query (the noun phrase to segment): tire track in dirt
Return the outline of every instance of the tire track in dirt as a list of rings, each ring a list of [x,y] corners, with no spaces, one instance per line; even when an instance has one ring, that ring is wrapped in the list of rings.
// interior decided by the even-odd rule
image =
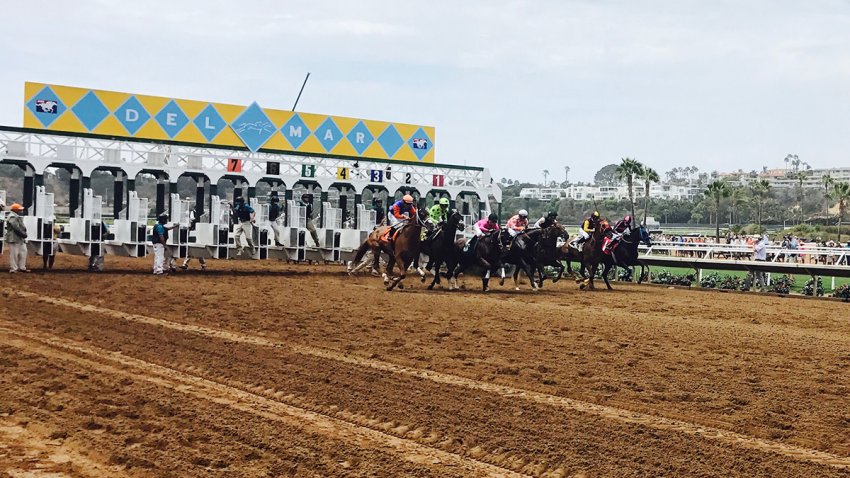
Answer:
[[[597,416],[623,423],[640,425],[664,431],[673,431],[700,438],[713,440],[762,452],[773,453],[799,460],[840,468],[850,468],[850,458],[818,450],[791,445],[722,429],[669,418],[542,393],[510,386],[496,384],[446,373],[419,369],[316,347],[286,343],[260,336],[240,333],[197,325],[186,324],[163,319],[122,312],[116,310],[30,292],[6,290],[10,294],[87,312],[91,312],[133,322],[137,322],[229,341],[267,347],[285,348],[297,354],[325,359],[372,369],[495,394],[508,398],[520,399]]]
[[[253,414],[265,419],[299,427],[307,425],[310,429],[335,439],[358,443],[365,441],[395,449],[411,462],[433,466],[447,465],[463,471],[469,476],[486,476],[511,478],[530,476],[499,465],[480,460],[487,454],[482,450],[471,450],[469,457],[439,449],[439,443],[447,438],[433,432],[425,437],[421,430],[395,423],[367,417],[344,410],[334,410],[329,413],[287,403],[282,400],[297,401],[295,396],[286,396],[276,390],[242,384],[236,386],[212,380],[103,349],[56,337],[48,337],[0,326],[0,342],[62,361],[68,361],[106,373],[130,376],[201,399]],[[533,475],[557,478],[565,475],[565,470],[535,470],[532,465],[524,467],[539,472]],[[16,327],[20,325],[0,320],[3,325]]]

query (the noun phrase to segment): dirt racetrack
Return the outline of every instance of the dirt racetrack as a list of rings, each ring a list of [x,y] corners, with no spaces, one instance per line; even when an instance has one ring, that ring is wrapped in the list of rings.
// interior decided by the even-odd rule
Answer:
[[[388,294],[375,277],[344,277],[341,267],[241,261],[212,262],[210,272],[188,271],[158,279],[149,274],[149,261],[107,257],[107,273],[82,273],[85,259],[59,256],[54,273],[0,274],[0,470],[10,477],[217,476],[401,476],[432,477],[519,476],[736,476],[795,477],[850,476],[850,305],[839,302],[616,285],[617,291],[579,292],[573,282],[548,283],[540,294],[497,287],[485,295],[469,277],[470,292],[426,291],[421,285]]]

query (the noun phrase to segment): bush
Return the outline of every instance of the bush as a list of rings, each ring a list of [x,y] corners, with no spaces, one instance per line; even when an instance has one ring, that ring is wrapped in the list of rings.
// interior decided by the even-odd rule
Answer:
[[[691,286],[696,279],[695,275],[693,274],[676,275],[666,271],[661,271],[658,273],[652,275],[651,283],[670,285]]]
[[[703,276],[699,283],[700,287],[705,288],[717,288],[718,284],[721,279],[719,273],[715,272],[710,273]]]
[[[736,276],[723,276],[717,286],[720,290],[740,290],[742,283],[742,279]]]
[[[833,297],[841,298],[846,301],[850,301],[850,284],[843,284],[835,289],[833,292]]]
[[[782,277],[776,278],[771,281],[770,291],[773,292],[783,294],[788,294],[790,291],[790,289],[794,282],[789,276],[783,275]]]
[[[821,277],[815,278],[810,278],[805,284],[802,290],[803,294],[810,296],[817,296],[819,297],[824,295],[824,290]]]

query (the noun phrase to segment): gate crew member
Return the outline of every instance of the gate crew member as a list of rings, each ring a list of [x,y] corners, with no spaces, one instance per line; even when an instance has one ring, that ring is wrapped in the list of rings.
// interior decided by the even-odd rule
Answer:
[[[235,237],[235,241],[237,248],[236,256],[240,256],[244,249],[241,238],[244,236],[251,250],[250,256],[255,255],[255,247],[253,241],[253,225],[255,221],[255,211],[251,206],[246,204],[243,197],[239,196],[234,199],[235,204],[233,208],[235,217],[237,222]]]
[[[305,207],[306,228],[310,233],[316,248],[321,248],[315,224],[313,220],[313,214],[314,210],[313,205],[313,197],[312,193],[306,193],[301,195],[301,205]]]
[[[6,221],[6,227],[5,240],[8,246],[9,252],[10,273],[27,272],[31,272],[26,268],[27,256],[27,230],[21,215],[24,211],[24,207],[17,203],[13,203],[10,208],[11,211]]]

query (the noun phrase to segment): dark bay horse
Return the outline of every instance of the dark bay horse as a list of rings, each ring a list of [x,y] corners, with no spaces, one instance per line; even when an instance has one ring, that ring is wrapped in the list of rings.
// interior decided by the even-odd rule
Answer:
[[[630,229],[627,233],[622,236],[619,241],[619,245],[613,250],[611,256],[614,262],[617,267],[627,268],[640,266],[641,272],[638,278],[638,284],[642,283],[646,267],[639,259],[639,246],[641,242],[645,243],[648,247],[652,246],[651,240],[645,227],[641,226],[639,227]]]
[[[462,223],[462,215],[456,210],[452,210],[446,221],[434,234],[430,239],[427,250],[423,246],[423,251],[429,256],[429,264],[433,265],[434,278],[428,288],[432,290],[435,284],[441,286],[440,273],[441,266],[445,263],[447,270],[446,279],[450,278],[449,260],[454,254],[455,238],[458,231],[462,231],[464,227]]]
[[[489,284],[490,276],[501,268],[502,245],[498,230],[477,238],[473,251],[464,251],[467,239],[460,239],[455,242],[453,252],[447,259],[447,278],[450,290],[458,287],[457,280],[459,275],[471,267],[477,267],[481,268],[482,287],[485,292],[489,290]]]
[[[567,238],[568,234],[563,226],[559,224],[553,224],[553,225],[543,229],[540,238],[533,248],[534,265],[539,277],[538,286],[542,288],[545,279],[544,268],[548,266],[555,268],[558,272],[552,283],[559,281],[562,276],[564,271],[564,267],[560,260],[561,255],[557,242],[559,238]]]
[[[518,277],[521,270],[526,272],[533,290],[538,291],[538,285],[534,277],[536,269],[535,254],[535,247],[542,235],[543,229],[535,229],[520,234],[510,242],[506,249],[503,249],[502,263],[511,264],[516,266],[513,274],[514,286],[515,290],[519,290]],[[502,268],[502,275],[500,280],[500,284],[504,284],[504,271]]]
[[[645,265],[639,261],[638,256],[639,243],[644,242],[651,247],[651,241],[645,228],[641,227],[631,229],[620,238],[619,245],[608,255],[603,252],[602,248],[606,235],[611,233],[610,227],[604,220],[596,229],[582,250],[583,265],[588,267],[589,277],[582,282],[582,288],[594,289],[593,281],[599,264],[603,264],[602,277],[608,289],[612,289],[608,278],[610,270],[615,267],[626,267],[641,266],[641,273],[639,279],[641,283],[645,270]]]

